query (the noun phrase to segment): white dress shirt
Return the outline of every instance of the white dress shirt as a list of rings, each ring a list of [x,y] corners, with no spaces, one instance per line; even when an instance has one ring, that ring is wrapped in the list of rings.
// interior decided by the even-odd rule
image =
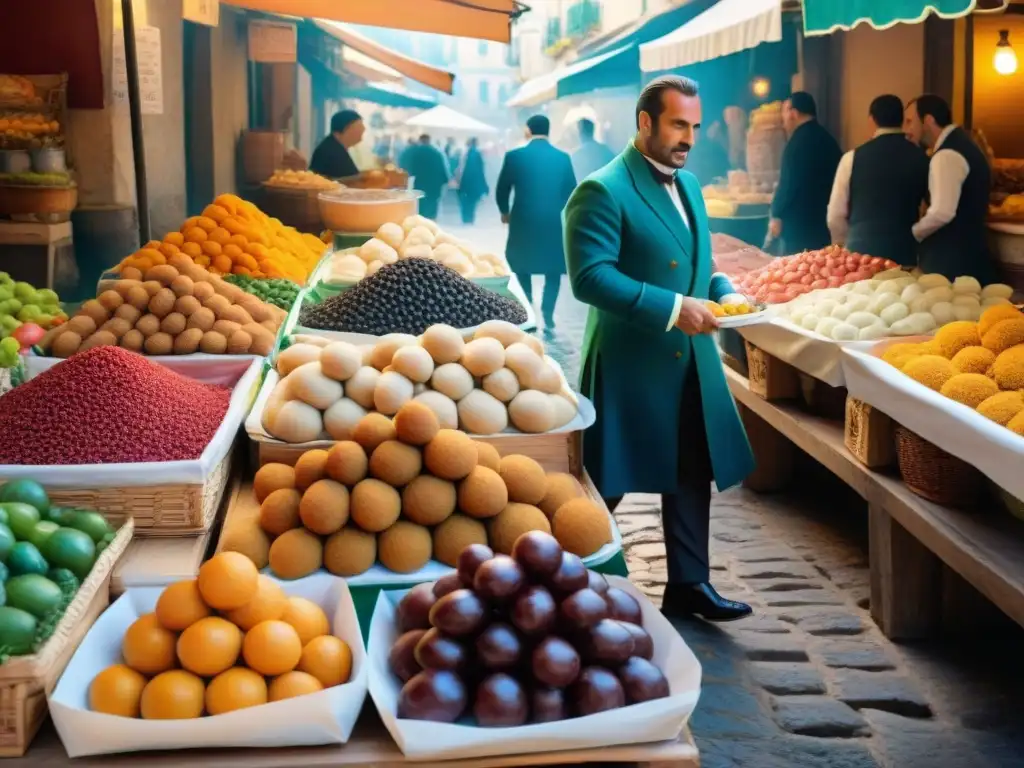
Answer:
[[[963,184],[969,173],[969,166],[965,158],[954,150],[941,148],[947,137],[958,126],[951,124],[942,131],[937,140],[934,153],[929,164],[929,188],[930,204],[925,214],[912,228],[913,234],[919,243],[950,222],[955,218],[960,199]]]
[[[850,150],[843,155],[837,169],[827,211],[827,222],[834,244],[844,243],[849,231],[850,197],[850,184],[852,176],[855,150]],[[903,133],[901,128],[887,128],[876,130],[873,137],[884,135]]]

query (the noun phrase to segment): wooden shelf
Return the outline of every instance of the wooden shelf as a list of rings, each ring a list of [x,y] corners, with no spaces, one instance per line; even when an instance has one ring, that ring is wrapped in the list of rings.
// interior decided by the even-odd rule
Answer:
[[[862,466],[845,447],[842,424],[802,413],[792,404],[769,403],[750,391],[746,378],[727,368],[725,372],[731,390],[737,401],[845,482],[867,501],[872,511],[882,510],[933,554],[977,589],[1017,623],[1024,625],[1024,525],[1001,510],[993,510],[991,514],[962,512],[937,505],[915,495],[897,478],[875,472]],[[872,582],[880,572],[876,561],[877,552],[871,551]],[[876,614],[875,591],[873,583],[872,610]],[[877,541],[872,535],[873,550]]]

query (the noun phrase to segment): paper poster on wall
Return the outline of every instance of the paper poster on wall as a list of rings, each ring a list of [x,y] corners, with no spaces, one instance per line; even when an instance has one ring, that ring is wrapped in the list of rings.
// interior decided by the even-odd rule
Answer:
[[[297,59],[297,28],[293,23],[259,20],[249,22],[248,29],[248,38],[249,60],[264,63],[294,63]]]
[[[156,115],[163,114],[163,97],[161,43],[160,31],[157,27],[139,26],[135,30],[137,65],[139,81],[139,91],[142,115]],[[123,36],[115,33],[114,40],[112,96],[116,103],[128,103],[128,85],[126,59]]]

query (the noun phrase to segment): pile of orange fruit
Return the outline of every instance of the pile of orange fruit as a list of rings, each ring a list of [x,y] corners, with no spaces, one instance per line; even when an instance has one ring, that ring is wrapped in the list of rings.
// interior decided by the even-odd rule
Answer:
[[[178,232],[168,233],[162,241],[151,241],[121,262],[120,269],[134,268],[144,273],[151,267],[167,263],[167,258],[177,253],[184,253],[198,265],[217,275],[235,274],[258,278],[286,278],[302,285],[318,263],[326,247],[321,239],[286,226],[280,220],[268,216],[253,204],[234,195],[219,195],[199,216],[188,218]]]
[[[39,113],[8,113],[0,116],[0,131],[11,137],[24,138],[30,138],[38,136],[55,135],[60,134],[60,126],[59,122]]]
[[[713,315],[718,318],[751,314],[758,311],[758,308],[748,303],[729,304],[721,305],[712,301],[707,301],[706,305]]]
[[[276,581],[259,573],[248,557],[225,551],[202,565],[197,578],[168,585],[157,601],[154,612],[139,617],[126,631],[122,643],[123,663],[106,668],[91,681],[88,698],[90,710],[117,716],[148,719],[189,719],[220,714],[320,691],[347,682],[352,670],[352,651],[344,641],[330,634],[329,618],[315,602],[296,596],[287,596]]]

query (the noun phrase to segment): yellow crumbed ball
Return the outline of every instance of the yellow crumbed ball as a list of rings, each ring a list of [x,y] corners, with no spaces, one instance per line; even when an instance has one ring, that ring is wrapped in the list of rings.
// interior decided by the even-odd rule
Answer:
[[[985,374],[993,364],[996,358],[995,353],[980,346],[969,346],[960,350],[952,357],[951,362],[957,373],[974,373]]]
[[[977,323],[969,321],[956,321],[947,324],[938,329],[934,338],[941,354],[948,359],[952,359],[958,352],[965,348],[980,345],[980,338],[977,327]]]
[[[915,358],[908,362],[902,369],[903,373],[918,382],[938,392],[946,382],[956,374],[950,361],[938,355],[924,355]]]
[[[933,339],[928,340],[930,341],[923,342],[916,345],[916,355],[942,355],[941,349],[937,342]]]
[[[885,349],[881,357],[882,360],[897,368],[901,368],[910,358],[919,354],[917,350],[919,344],[907,343],[897,343],[889,346]]]
[[[1001,425],[1005,425],[1024,409],[1024,395],[1015,391],[1008,391],[995,394],[985,400],[977,406],[977,412],[983,416]]]
[[[1007,304],[1003,304],[990,307],[983,312],[978,322],[978,333],[982,337],[998,322],[1009,319],[1021,319],[1021,313],[1011,305]]]
[[[1019,435],[1024,436],[1024,411],[1020,411],[1004,425],[1009,429]]]
[[[992,365],[990,375],[1001,390],[1019,390],[1024,389],[1024,344],[1018,344],[1007,349],[999,354]]]
[[[1024,318],[1019,315],[1017,319],[1011,319],[1001,320],[993,324],[982,337],[982,346],[998,354],[1016,345],[1024,343]]]
[[[952,376],[940,389],[940,393],[949,398],[972,408],[976,408],[985,400],[993,395],[998,394],[999,390],[995,382],[982,374],[972,373],[964,373]]]

